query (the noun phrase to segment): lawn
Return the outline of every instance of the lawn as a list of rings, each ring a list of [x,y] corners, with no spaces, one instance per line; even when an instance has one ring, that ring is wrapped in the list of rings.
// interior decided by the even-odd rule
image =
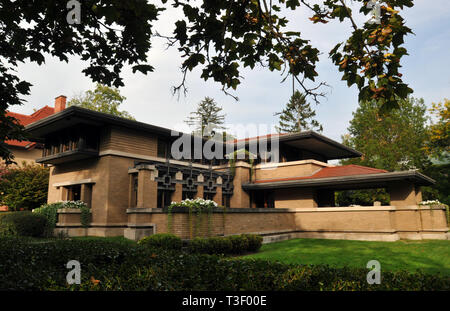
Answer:
[[[379,261],[381,265],[381,270],[388,270],[392,271],[405,270],[413,272],[419,269],[427,273],[439,273],[450,276],[450,241],[444,240],[410,241],[405,240],[393,242],[354,241],[342,240],[310,239],[294,239],[263,245],[258,253],[246,256],[243,258],[251,258],[266,259],[285,263],[306,264],[327,264],[331,266],[342,267],[342,266],[365,267],[368,261],[375,259]]]

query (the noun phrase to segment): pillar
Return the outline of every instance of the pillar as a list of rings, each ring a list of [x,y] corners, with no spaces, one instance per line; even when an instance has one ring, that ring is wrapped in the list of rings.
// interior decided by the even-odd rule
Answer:
[[[146,165],[141,166],[137,167],[138,171],[138,186],[137,203],[137,207],[142,208],[157,208],[157,182],[154,178],[158,175],[156,169],[154,166]]]
[[[250,182],[250,171],[251,167],[248,163],[242,162],[237,162],[235,165],[235,173],[233,181],[234,191],[233,189],[233,194],[230,200],[230,208],[250,208],[250,195],[242,189],[242,184]]]
[[[222,189],[219,185],[216,189],[216,192],[213,198],[213,201],[216,202],[219,206],[222,205],[223,205],[222,198]]]
[[[182,185],[183,187],[182,183],[180,183],[183,179],[183,175],[180,171],[175,174],[176,185],[175,183],[175,190],[173,194],[172,195],[172,201],[177,202],[183,201],[182,200],[182,190],[183,192]]]
[[[390,196],[390,205],[395,206],[405,206],[418,205],[422,198],[420,187],[417,186],[410,182],[404,181],[399,182],[391,184],[388,189]]]
[[[91,208],[91,204],[92,188],[91,184],[82,184],[81,187],[80,200],[85,203],[86,203],[88,208]]]

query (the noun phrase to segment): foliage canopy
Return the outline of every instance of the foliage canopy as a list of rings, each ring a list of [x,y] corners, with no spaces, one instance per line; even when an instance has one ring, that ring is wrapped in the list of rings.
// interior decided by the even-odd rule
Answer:
[[[316,68],[320,51],[298,32],[288,29],[288,21],[282,10],[306,10],[311,16],[312,23],[327,23],[331,20],[345,21],[352,25],[352,31],[346,41],[338,44],[328,53],[349,86],[356,85],[359,90],[359,100],[376,99],[382,109],[397,107],[397,98],[406,98],[412,91],[402,80],[402,75],[399,71],[401,58],[408,53],[403,46],[405,36],[413,32],[405,24],[399,12],[405,7],[413,7],[413,0],[381,0],[379,22],[373,23],[368,21],[361,26],[356,25],[352,9],[342,0],[324,0],[314,5],[305,0],[253,0],[233,1],[211,0],[196,1],[176,0],[156,2],[143,0],[85,0],[81,1],[80,24],[69,24],[66,19],[69,12],[66,1],[56,1],[0,0],[0,56],[2,60],[0,66],[0,156],[8,162],[12,160],[12,155],[3,141],[11,139],[25,139],[23,128],[14,118],[6,116],[8,106],[23,104],[23,96],[29,95],[31,84],[19,78],[16,71],[19,63],[30,61],[40,65],[44,63],[46,53],[67,62],[70,56],[76,56],[89,63],[82,71],[95,82],[118,87],[124,84],[121,74],[124,64],[130,65],[133,71],[145,74],[154,70],[147,57],[153,36],[165,37],[171,46],[177,46],[181,54],[183,80],[173,91],[185,89],[186,73],[198,67],[204,80],[212,79],[222,85],[225,92],[231,88],[236,89],[242,78],[240,71],[242,67],[254,68],[258,64],[273,70],[282,71],[285,77],[292,75],[305,94],[316,100],[324,95],[319,89],[324,83],[315,84],[317,75]],[[168,4],[183,11],[183,17],[175,22],[173,35],[165,36],[154,32],[153,26]],[[356,0],[353,5],[369,18],[372,13],[367,0]]]

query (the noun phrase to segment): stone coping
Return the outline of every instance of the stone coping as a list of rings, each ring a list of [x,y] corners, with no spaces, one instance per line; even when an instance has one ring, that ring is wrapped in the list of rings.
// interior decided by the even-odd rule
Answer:
[[[73,208],[62,208],[57,210],[57,213],[62,214],[81,214],[81,209]]]
[[[414,205],[410,206],[363,206],[341,207],[328,207],[306,208],[231,208],[227,208],[225,212],[226,214],[235,213],[295,213],[318,212],[359,212],[363,211],[365,212],[372,211],[370,212],[387,211],[407,211],[430,210],[445,210],[445,206],[439,206],[435,205],[431,206],[423,206]],[[168,213],[167,208],[129,208],[126,212],[127,214],[154,213]],[[186,208],[180,208],[173,208],[171,213],[187,213],[190,211]],[[211,211],[214,213],[224,213],[223,208],[216,208]]]

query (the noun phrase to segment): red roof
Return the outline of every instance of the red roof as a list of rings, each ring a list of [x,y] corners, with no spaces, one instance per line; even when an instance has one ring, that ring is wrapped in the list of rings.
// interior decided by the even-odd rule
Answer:
[[[25,126],[44,118],[53,114],[54,114],[54,108],[46,106],[36,111],[30,115],[26,115],[18,113],[12,112],[7,111],[7,116],[15,118],[21,125]],[[37,145],[33,142],[27,141],[7,140],[6,143],[10,146],[29,148]]]
[[[257,183],[276,182],[281,181],[299,180],[306,179],[313,179],[335,177],[339,177],[355,175],[361,175],[383,173],[388,172],[385,170],[368,167],[357,165],[351,165],[340,166],[332,167],[326,167],[321,169],[317,172],[309,176],[299,177],[272,179],[258,180],[254,182]]]

